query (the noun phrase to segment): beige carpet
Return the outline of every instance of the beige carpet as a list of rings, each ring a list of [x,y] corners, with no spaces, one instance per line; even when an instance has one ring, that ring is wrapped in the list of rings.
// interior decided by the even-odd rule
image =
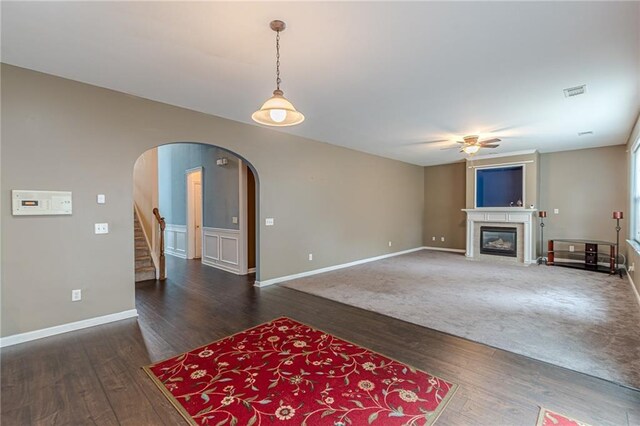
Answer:
[[[527,356],[635,388],[640,388],[640,308],[627,278],[558,267],[497,265],[488,262],[472,261],[458,254],[425,250],[288,282],[283,286],[317,295]]]

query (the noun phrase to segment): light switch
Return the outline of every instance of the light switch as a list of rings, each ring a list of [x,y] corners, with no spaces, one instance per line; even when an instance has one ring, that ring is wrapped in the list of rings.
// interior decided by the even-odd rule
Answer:
[[[71,299],[74,303],[75,301],[79,301],[82,299],[81,290],[82,289],[74,289],[76,290],[72,290],[72,297]]]
[[[106,202],[106,198],[105,194],[98,194],[97,197],[97,203],[100,204],[105,204]]]
[[[238,222],[238,217],[232,217],[232,222],[233,224],[237,224]]]
[[[559,209],[555,208],[557,209],[554,209],[554,214],[559,214]]]
[[[266,218],[265,221],[265,226],[273,226],[274,224],[274,218]]]
[[[109,233],[108,224],[109,223],[96,223],[95,226],[95,234],[107,234]]]

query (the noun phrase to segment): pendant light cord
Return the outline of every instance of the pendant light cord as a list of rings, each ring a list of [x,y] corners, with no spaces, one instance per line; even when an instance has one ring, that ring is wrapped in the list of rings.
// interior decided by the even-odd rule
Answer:
[[[280,90],[280,85],[281,81],[280,76],[280,47],[279,43],[280,39],[280,31],[277,31],[276,42],[276,65],[277,79],[276,77],[277,90]]]

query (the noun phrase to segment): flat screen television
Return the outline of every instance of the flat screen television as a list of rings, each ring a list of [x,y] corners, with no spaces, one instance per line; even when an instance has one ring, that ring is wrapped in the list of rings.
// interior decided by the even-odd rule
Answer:
[[[523,182],[524,170],[522,165],[485,168],[476,168],[476,208],[489,207],[520,207],[524,201],[524,189]],[[520,206],[517,205],[520,200]]]

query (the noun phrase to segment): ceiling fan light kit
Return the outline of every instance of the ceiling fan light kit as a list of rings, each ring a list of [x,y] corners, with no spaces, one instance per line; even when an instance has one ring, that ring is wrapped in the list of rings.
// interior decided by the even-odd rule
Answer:
[[[303,122],[305,118],[303,114],[296,110],[292,103],[284,97],[283,92],[280,88],[281,79],[280,78],[280,47],[279,43],[280,37],[280,32],[286,30],[286,25],[283,21],[275,20],[270,23],[270,28],[277,33],[276,38],[276,89],[273,93],[273,96],[266,101],[259,110],[252,114],[252,119],[256,122],[265,125],[279,127],[292,126]]]
[[[467,154],[472,155],[476,153],[480,150],[481,147],[478,145],[473,144],[475,145],[467,145],[462,148],[462,151],[466,153]]]
[[[463,145],[460,151],[465,153],[469,155],[473,155],[477,153],[481,148],[497,148],[499,145],[500,139],[494,138],[482,141],[479,141],[479,136],[475,135],[468,136],[464,136],[463,141],[458,141],[456,142]]]

